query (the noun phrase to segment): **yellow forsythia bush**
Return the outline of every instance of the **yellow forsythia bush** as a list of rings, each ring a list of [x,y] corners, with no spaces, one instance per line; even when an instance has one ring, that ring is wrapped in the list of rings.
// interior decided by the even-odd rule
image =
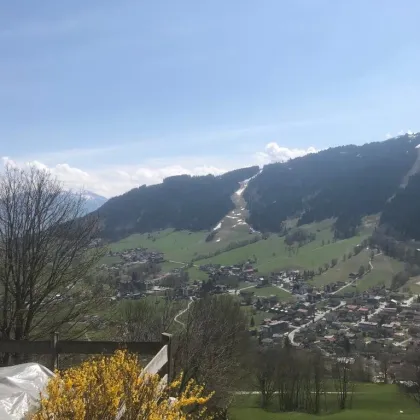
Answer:
[[[144,373],[139,365],[137,357],[124,351],[117,351],[112,357],[103,357],[85,362],[78,367],[72,368],[61,373],[57,372],[55,377],[51,378],[47,386],[46,395],[41,395],[39,410],[32,416],[32,420],[115,420],[123,405],[125,406],[124,414],[119,418],[123,420],[175,420],[208,419],[212,418],[206,413],[205,404],[209,401],[211,395],[204,396],[204,388],[191,380],[183,392],[179,392],[180,379],[173,382],[163,389],[159,384],[160,380],[159,376]],[[177,394],[176,398],[170,397]]]

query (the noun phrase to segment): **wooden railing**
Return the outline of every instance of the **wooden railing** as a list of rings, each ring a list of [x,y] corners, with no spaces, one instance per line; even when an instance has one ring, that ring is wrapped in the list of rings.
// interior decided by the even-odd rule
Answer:
[[[162,333],[162,340],[157,342],[124,342],[102,341],[81,341],[59,340],[58,333],[53,333],[50,341],[36,341],[0,340],[0,353],[21,354],[40,354],[51,355],[51,363],[49,367],[54,370],[59,368],[59,358],[60,354],[111,354],[120,349],[125,349],[130,352],[145,355],[153,355],[153,358],[144,370],[149,373],[158,374],[162,377],[165,382],[171,379],[171,335],[166,333]]]

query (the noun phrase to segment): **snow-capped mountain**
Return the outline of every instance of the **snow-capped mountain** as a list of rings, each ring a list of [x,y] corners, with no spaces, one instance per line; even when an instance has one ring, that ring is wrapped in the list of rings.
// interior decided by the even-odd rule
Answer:
[[[108,201],[108,199],[104,197],[89,191],[85,191],[83,195],[86,201],[86,208],[87,212],[91,212],[96,210],[101,207],[104,203]]]

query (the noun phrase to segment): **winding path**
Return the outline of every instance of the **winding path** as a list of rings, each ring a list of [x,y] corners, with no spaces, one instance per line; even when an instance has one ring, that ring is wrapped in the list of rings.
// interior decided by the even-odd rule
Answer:
[[[184,328],[185,328],[185,323],[184,323],[178,319],[181,316],[188,311],[191,305],[194,301],[191,299],[186,308],[181,311],[175,316],[174,321],[179,324]]]

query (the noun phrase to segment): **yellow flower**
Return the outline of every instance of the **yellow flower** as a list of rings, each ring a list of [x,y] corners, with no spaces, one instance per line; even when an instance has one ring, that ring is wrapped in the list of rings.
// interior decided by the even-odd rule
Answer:
[[[122,419],[139,420],[177,420],[208,419],[212,418],[206,413],[205,405],[213,395],[204,395],[204,387],[190,380],[185,389],[177,399],[170,399],[170,394],[178,390],[181,383],[181,376],[162,390],[160,386],[160,379],[158,375],[144,374],[136,356],[123,351],[118,351],[112,356],[93,359],[83,363],[78,367],[69,369],[63,372],[56,372],[56,376],[49,381],[46,391],[48,397],[41,395],[39,411],[31,418],[35,420],[110,420],[114,420],[123,405],[126,409]]]

